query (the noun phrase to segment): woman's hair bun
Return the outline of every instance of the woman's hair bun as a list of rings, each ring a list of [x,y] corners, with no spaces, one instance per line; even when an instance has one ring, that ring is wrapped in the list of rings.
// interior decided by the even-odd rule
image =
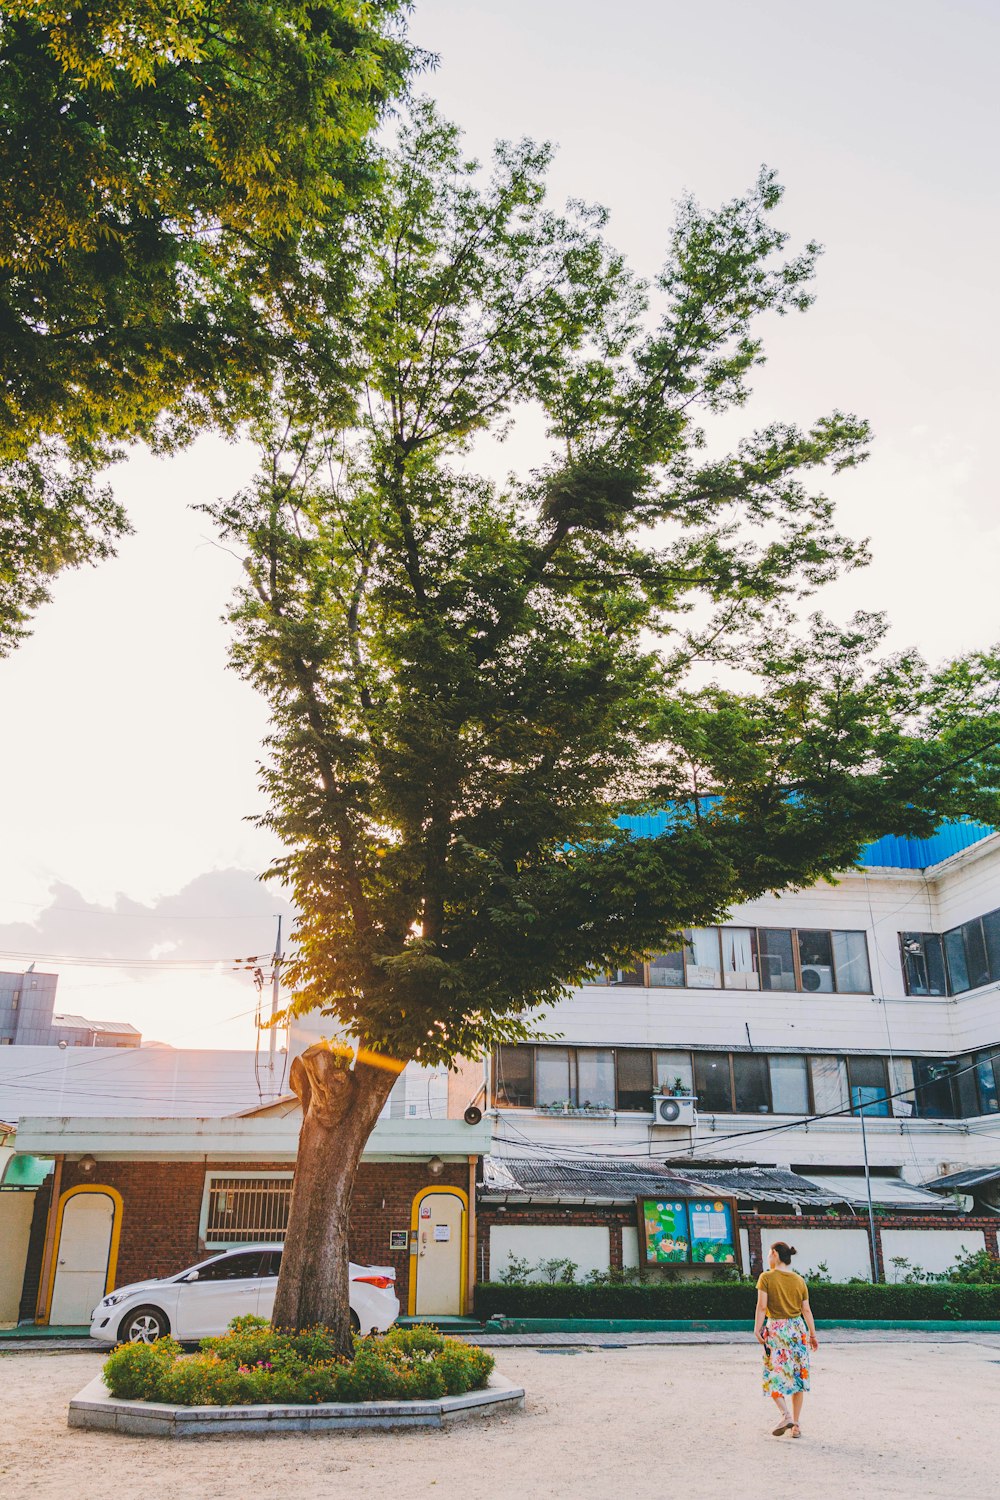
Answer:
[[[797,1253],[796,1247],[790,1245],[788,1248],[790,1256],[795,1256]]]

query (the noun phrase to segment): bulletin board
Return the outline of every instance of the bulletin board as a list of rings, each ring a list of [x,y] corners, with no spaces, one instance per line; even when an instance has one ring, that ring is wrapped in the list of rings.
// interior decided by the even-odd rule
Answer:
[[[646,1266],[677,1264],[688,1265],[731,1265],[742,1269],[736,1203],[732,1198],[686,1198],[673,1196],[661,1198],[640,1197],[637,1201],[640,1258]]]

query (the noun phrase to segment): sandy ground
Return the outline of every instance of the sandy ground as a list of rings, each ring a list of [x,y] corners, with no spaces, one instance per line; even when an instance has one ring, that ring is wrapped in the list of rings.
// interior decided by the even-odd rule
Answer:
[[[1000,1349],[971,1335],[968,1340],[830,1344],[816,1356],[800,1441],[770,1438],[772,1404],[760,1395],[756,1346],[718,1344],[541,1350],[519,1347],[498,1351],[498,1368],[528,1389],[525,1412],[440,1432],[172,1441],[69,1430],[66,1403],[99,1369],[101,1357],[88,1352],[0,1355],[5,1401],[0,1436],[0,1495],[18,1500],[89,1500],[118,1495],[150,1500],[261,1500],[270,1495],[312,1500],[328,1497],[488,1497],[492,1500],[584,1500],[665,1494],[746,1497],[750,1500],[833,1500],[862,1490],[882,1500],[952,1500],[994,1491],[1000,1458]]]

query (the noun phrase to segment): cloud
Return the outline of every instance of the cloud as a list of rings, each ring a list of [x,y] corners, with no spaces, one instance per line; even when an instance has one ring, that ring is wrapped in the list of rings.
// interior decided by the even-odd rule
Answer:
[[[283,946],[286,950],[294,910],[277,889],[263,884],[251,871],[232,868],[208,872],[194,878],[178,891],[145,905],[122,893],[109,905],[89,901],[71,885],[57,882],[51,886],[49,903],[31,919],[0,924],[0,967],[17,955],[17,963],[33,960],[43,969],[47,958],[80,958],[128,969],[132,960],[147,973],[151,961],[162,960],[165,971],[179,961],[228,965],[252,955],[266,955],[273,951],[278,914],[283,918]]]

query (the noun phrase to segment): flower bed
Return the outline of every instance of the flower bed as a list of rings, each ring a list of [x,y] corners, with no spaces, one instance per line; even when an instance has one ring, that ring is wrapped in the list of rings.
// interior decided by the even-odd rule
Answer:
[[[495,1361],[486,1351],[444,1337],[431,1328],[395,1329],[385,1336],[356,1337],[353,1359],[338,1356],[328,1332],[321,1328],[294,1335],[278,1333],[260,1318],[236,1318],[225,1336],[203,1340],[198,1354],[184,1355],[177,1341],[166,1337],[152,1344],[122,1344],[112,1352],[104,1365],[103,1379],[109,1393],[116,1398],[191,1406],[296,1405],[381,1400],[424,1400],[459,1395],[486,1387]]]

